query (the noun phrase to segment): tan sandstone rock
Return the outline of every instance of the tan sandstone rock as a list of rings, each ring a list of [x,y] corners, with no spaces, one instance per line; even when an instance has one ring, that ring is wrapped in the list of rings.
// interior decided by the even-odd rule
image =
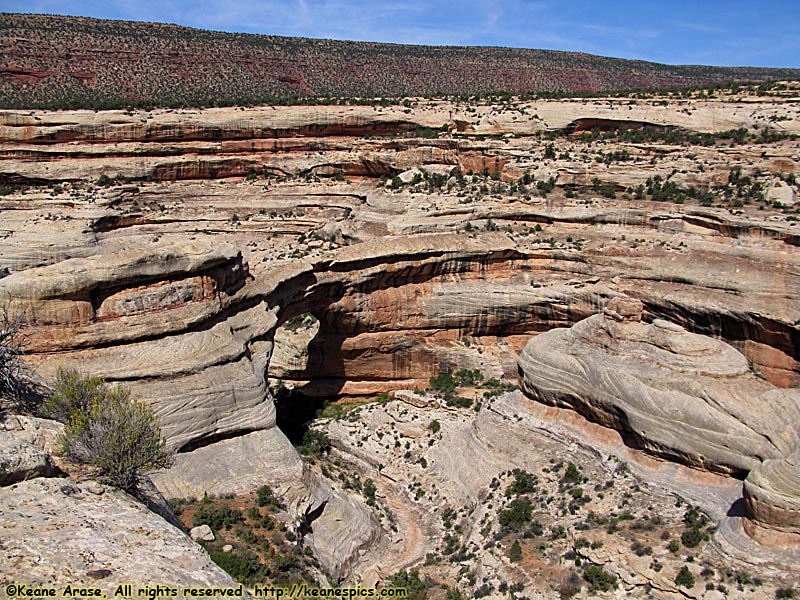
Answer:
[[[4,533],[0,556],[0,580],[37,585],[88,585],[93,582],[111,596],[116,585],[127,583],[198,587],[238,587],[237,583],[211,560],[205,551],[180,530],[122,491],[108,487],[103,495],[89,490],[86,484],[77,485],[65,479],[38,478],[0,488],[0,528]]]
[[[573,408],[593,420],[630,434],[636,442],[649,451],[692,465],[723,472],[746,473],[768,459],[779,459],[795,447],[800,419],[800,391],[775,389],[750,372],[745,357],[724,342],[687,332],[677,325],[661,320],[649,324],[639,321],[641,313],[635,310],[636,300],[614,299],[603,314],[590,317],[568,329],[555,329],[534,338],[525,346],[519,361],[524,392],[533,399],[558,406]]]
[[[203,524],[190,530],[190,536],[193,540],[198,541],[207,541],[211,542],[215,540],[215,536],[212,530],[207,524]]]
[[[0,416],[0,454],[0,486],[38,477],[51,477],[58,476],[60,472],[51,455],[57,450],[59,437],[64,428],[62,424],[51,420],[38,418],[25,415],[4,414]]]
[[[759,524],[779,530],[800,534],[800,445],[784,457],[768,460],[751,471],[744,483],[744,498],[750,513]]]
[[[782,207],[790,207],[794,205],[796,196],[795,190],[788,184],[782,181],[777,181],[775,185],[769,188],[766,193],[766,199]]]

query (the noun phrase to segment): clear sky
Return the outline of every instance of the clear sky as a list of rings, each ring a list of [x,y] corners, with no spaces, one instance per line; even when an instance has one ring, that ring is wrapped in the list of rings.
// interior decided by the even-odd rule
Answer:
[[[641,59],[671,64],[700,64],[730,66],[800,67],[800,0],[682,0],[676,1],[626,0],[618,2],[582,0],[406,0],[402,2],[371,0],[0,0],[0,11],[9,12],[46,13],[117,19],[164,22],[215,30],[305,37],[436,45],[486,45],[580,51],[607,56]]]

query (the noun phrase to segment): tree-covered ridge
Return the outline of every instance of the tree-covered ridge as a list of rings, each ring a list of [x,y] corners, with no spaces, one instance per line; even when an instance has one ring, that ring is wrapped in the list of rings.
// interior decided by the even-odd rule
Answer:
[[[733,81],[761,81],[800,78],[800,70],[666,65],[568,52],[491,47],[420,46],[297,38],[206,31],[173,25],[41,15],[0,14],[0,107],[105,108],[133,105],[191,106],[247,104],[307,97],[324,98],[480,95],[501,91],[517,93],[594,92],[613,90],[688,86]]]

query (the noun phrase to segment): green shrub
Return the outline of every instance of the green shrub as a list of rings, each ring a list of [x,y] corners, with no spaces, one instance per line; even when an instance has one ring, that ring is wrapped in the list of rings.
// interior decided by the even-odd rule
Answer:
[[[306,312],[289,318],[284,324],[284,328],[294,332],[303,327],[308,328],[319,322],[318,319],[311,312]]]
[[[451,529],[453,524],[453,520],[457,517],[457,513],[453,508],[448,506],[443,509],[440,515],[443,525],[445,529]]]
[[[424,600],[427,596],[427,585],[421,580],[418,570],[407,571],[402,570],[389,577],[389,581],[394,588],[404,588],[406,591],[406,598],[413,600]]]
[[[459,396],[447,395],[445,400],[448,406],[456,408],[467,408],[471,407],[473,403],[472,399]]]
[[[288,554],[279,554],[274,557],[273,562],[274,566],[280,571],[287,572],[298,567],[298,562],[296,558],[292,555]],[[287,539],[292,541],[287,535]]]
[[[101,380],[82,378],[72,373],[64,372],[56,383],[53,396],[56,400],[48,408],[62,416],[66,413],[67,424],[60,441],[62,451],[70,460],[95,466],[100,469],[103,479],[110,484],[125,489],[134,489],[141,474],[152,469],[170,467],[173,461],[173,455],[167,451],[156,417],[147,405],[131,399],[129,391],[119,386],[108,388]]]
[[[683,519],[687,526],[697,529],[703,528],[708,522],[708,517],[696,508],[691,508],[685,513]]]
[[[583,477],[578,467],[574,463],[570,462],[567,467],[561,479],[561,483],[575,485],[581,483],[583,479]]]
[[[751,577],[747,571],[738,571],[735,576],[735,580],[738,585],[743,586],[752,583]]]
[[[543,535],[544,530],[542,525],[538,521],[533,521],[526,531],[524,535],[526,537],[534,537]]]
[[[500,512],[498,516],[498,520],[501,526],[506,527],[514,531],[521,531],[531,521],[532,513],[532,506],[531,501],[527,498],[517,498],[509,503],[508,507]]]
[[[329,438],[324,432],[312,429],[308,429],[304,434],[302,443],[299,449],[300,453],[309,456],[320,456],[331,449],[331,442]]]
[[[195,527],[205,524],[209,526],[212,530],[229,529],[234,525],[242,521],[242,514],[238,509],[234,509],[226,504],[222,504],[215,508],[209,503],[203,503],[197,510],[192,517],[192,525]]]
[[[473,386],[483,381],[483,375],[479,370],[461,369],[455,373],[455,377],[458,381],[458,385],[465,386]]]
[[[183,512],[186,500],[179,498],[168,498],[167,501],[168,506],[175,516],[180,517]]]
[[[518,469],[513,469],[514,481],[506,488],[506,497],[528,493],[535,491],[538,483],[537,477],[524,470]]]
[[[562,525],[556,525],[551,527],[551,532],[550,539],[555,540],[566,538],[566,528]]]
[[[775,593],[775,598],[778,600],[795,598],[795,593],[794,589],[790,588],[778,588]]]
[[[509,550],[509,560],[512,562],[521,562],[523,555],[521,546],[519,540],[515,540],[510,549]]]
[[[457,386],[456,380],[454,378],[451,373],[443,373],[437,376],[431,377],[429,381],[430,387],[433,391],[447,395],[452,394],[455,390]]]
[[[632,549],[637,556],[652,555],[653,551],[652,547],[644,544],[637,540],[632,544]]]
[[[258,557],[255,553],[246,550],[240,551],[224,552],[220,550],[211,550],[209,553],[211,560],[233,577],[233,579],[242,583],[249,583],[260,582],[266,579],[269,575],[269,571],[265,566],[261,564]]]
[[[365,497],[368,505],[373,506],[375,505],[375,496],[377,489],[372,479],[368,479],[364,482],[362,490]]]
[[[606,572],[601,566],[595,565],[588,565],[584,571],[583,576],[584,580],[590,585],[589,590],[591,594],[599,591],[609,591],[617,588],[617,577]]]
[[[695,586],[695,581],[694,577],[690,571],[687,566],[683,566],[680,571],[676,577],[675,581],[676,585],[690,589]]]
[[[274,495],[273,491],[270,486],[265,484],[257,489],[257,493],[256,504],[259,506],[278,506],[281,504]]]
[[[688,548],[693,548],[699,545],[701,541],[705,541],[706,535],[699,530],[693,527],[687,529],[682,533],[681,540],[684,546]]]
[[[103,187],[108,187],[114,184],[114,180],[106,174],[101,174],[101,175],[96,182],[96,185]]]
[[[66,370],[59,368],[57,373],[52,395],[46,399],[41,408],[42,416],[67,424],[73,414],[85,414],[90,411],[91,407],[107,395],[109,391],[102,379],[95,377],[85,377],[73,370]]]

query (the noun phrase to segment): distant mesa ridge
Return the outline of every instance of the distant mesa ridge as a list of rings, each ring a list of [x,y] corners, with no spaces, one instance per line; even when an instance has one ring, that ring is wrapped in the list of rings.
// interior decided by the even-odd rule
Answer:
[[[581,53],[492,47],[423,46],[325,40],[209,31],[173,25],[45,15],[9,14],[0,14],[0,108],[109,108],[133,105],[190,106],[249,104],[300,97],[387,97],[546,92],[590,93],[615,90],[689,86],[736,81],[747,82],[800,79],[800,70],[741,67],[677,66],[596,56]]]

